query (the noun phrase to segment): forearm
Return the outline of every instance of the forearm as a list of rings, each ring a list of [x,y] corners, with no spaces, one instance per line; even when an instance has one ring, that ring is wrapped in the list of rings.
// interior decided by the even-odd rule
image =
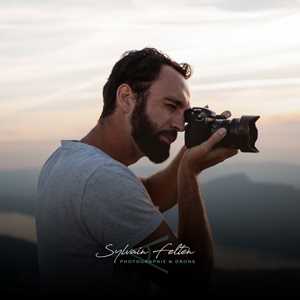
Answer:
[[[151,198],[155,206],[159,207],[160,211],[164,212],[174,206],[177,202],[178,195],[177,192],[177,176],[179,164],[182,157],[186,149],[184,146],[179,152],[172,162],[164,169],[147,178],[141,178],[141,179]]]
[[[195,251],[194,259],[196,260],[196,271],[202,274],[210,272],[213,266],[213,241],[210,226],[208,220],[207,213],[202,199],[200,194],[196,176],[187,168],[182,167],[179,172],[178,179],[178,203],[179,215],[178,234],[178,238],[181,242],[190,247],[192,251]]]

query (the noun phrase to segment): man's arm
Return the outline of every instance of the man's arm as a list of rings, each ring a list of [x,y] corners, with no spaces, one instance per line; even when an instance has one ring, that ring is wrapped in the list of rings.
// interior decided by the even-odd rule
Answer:
[[[178,169],[181,160],[185,151],[186,151],[186,147],[184,145],[172,162],[164,169],[147,178],[140,178],[151,198],[155,206],[158,206],[160,211],[163,212],[169,209],[174,206],[177,202],[177,195],[178,197],[177,188],[177,177]]]
[[[174,250],[179,243],[181,243],[190,248],[193,253],[179,256],[166,255],[167,261],[171,260],[174,262],[167,265],[170,273],[167,278],[176,281],[170,284],[174,290],[197,290],[202,283],[201,289],[206,288],[210,273],[213,267],[213,241],[205,207],[200,193],[197,181],[197,177],[203,170],[223,161],[233,155],[237,154],[237,150],[228,148],[221,148],[213,149],[213,146],[219,142],[224,136],[220,130],[207,141],[198,146],[186,150],[182,156],[177,172],[177,195],[179,215],[178,236],[175,238],[165,222],[162,222],[158,229],[142,242],[139,246],[146,245],[163,237],[168,236],[169,240],[164,243],[171,242]],[[176,264],[176,259],[190,260],[194,260],[196,264],[186,265]]]
[[[199,275],[208,275],[213,267],[213,240],[206,210],[199,188],[197,180],[197,176],[204,170],[236,154],[239,151],[229,148],[221,148],[213,149],[214,145],[218,143],[224,136],[224,131],[218,131],[207,141],[199,146],[187,150],[183,156],[178,169],[178,209],[179,213],[178,236],[178,240],[192,249],[195,253],[196,264],[195,268]]]

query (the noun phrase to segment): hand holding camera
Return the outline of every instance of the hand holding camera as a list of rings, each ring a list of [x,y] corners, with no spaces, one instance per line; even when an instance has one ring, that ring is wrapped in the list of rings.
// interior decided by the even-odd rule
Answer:
[[[208,107],[202,108],[196,107],[185,111],[185,121],[187,124],[185,130],[185,144],[187,148],[182,160],[182,166],[187,168],[191,172],[196,175],[205,169],[217,164],[237,154],[239,149],[243,152],[251,152],[255,153],[259,150],[254,146],[258,136],[257,130],[255,123],[259,118],[259,116],[243,116],[240,118],[229,120],[231,113],[226,111],[219,115],[208,109]]]
[[[187,124],[185,128],[185,145],[189,148],[200,144],[208,139],[216,131],[221,128],[227,128],[227,134],[217,146],[220,147],[228,147],[238,149],[244,152],[251,152],[255,153],[260,151],[254,146],[258,136],[258,132],[255,123],[261,117],[257,116],[243,116],[240,118],[234,118],[231,120],[227,119],[232,115],[228,110],[219,115],[212,111],[206,106],[205,108],[195,107],[185,111],[185,121]]]
[[[202,171],[223,161],[237,154],[238,150],[233,148],[229,148],[221,147],[216,148],[215,146],[222,141],[222,139],[226,136],[227,132],[226,128],[221,128],[214,133],[208,140],[196,146],[187,149],[185,152],[181,162],[182,166],[187,168],[191,172],[195,175],[197,175]]]

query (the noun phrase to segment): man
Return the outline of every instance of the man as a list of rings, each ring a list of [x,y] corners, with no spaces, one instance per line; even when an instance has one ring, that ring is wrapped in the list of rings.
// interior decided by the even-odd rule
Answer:
[[[192,73],[189,64],[178,64],[165,55],[152,48],[146,48],[139,51],[128,51],[115,65],[103,89],[103,111],[97,125],[80,141],[64,140],[61,145],[50,157],[41,170],[38,186],[38,194],[37,227],[40,269],[43,283],[48,290],[71,292],[96,290],[107,295],[116,291],[124,293],[154,292],[157,286],[165,286],[167,290],[180,286],[183,281],[177,279],[182,275],[186,278],[191,275],[194,279],[188,282],[189,288],[204,282],[212,267],[213,261],[213,243],[207,216],[196,178],[203,170],[220,162],[236,154],[237,150],[226,148],[213,148],[225,135],[226,131],[222,129],[215,133],[208,141],[191,149],[182,148],[173,161],[164,169],[151,177],[143,179],[138,179],[128,167],[146,155],[153,163],[160,163],[168,158],[171,143],[175,141],[178,132],[184,130],[184,111],[190,107],[190,93],[186,81]],[[178,203],[179,221],[177,236],[169,229],[162,213]],[[160,252],[159,258],[164,264],[142,264],[147,257],[160,249],[170,250]],[[147,253],[129,253],[126,258],[116,255],[123,249],[138,249],[144,249]],[[135,264],[129,265],[129,258],[136,258]],[[175,265],[178,259],[190,263]],[[179,254],[175,251],[180,247],[186,249]],[[172,288],[173,278],[176,282]]]

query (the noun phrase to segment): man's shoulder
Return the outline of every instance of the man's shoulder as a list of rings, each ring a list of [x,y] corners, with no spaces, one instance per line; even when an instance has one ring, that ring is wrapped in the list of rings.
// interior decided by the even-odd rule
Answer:
[[[136,205],[138,206],[146,202],[148,206],[150,198],[142,183],[128,167],[115,163],[111,164],[107,163],[98,166],[85,182],[82,197],[84,203],[85,203],[84,207],[94,207],[95,202],[97,206],[106,207],[104,210],[108,207],[112,210],[118,210],[122,207],[130,205]]]
[[[46,179],[48,185],[54,181],[57,187],[59,182],[63,182],[65,187],[66,184],[71,184],[73,189],[75,190],[74,181],[78,187],[78,188],[92,181],[100,181],[107,184],[110,181],[114,182],[127,181],[129,180],[134,181],[138,180],[132,171],[126,166],[111,157],[103,151],[82,143],[77,143],[70,141],[64,141],[61,147],[55,150],[45,163],[42,168],[39,175],[39,180],[42,184]]]
[[[133,184],[140,185],[141,183],[140,181],[134,173],[126,166],[122,164],[115,161],[108,161],[100,163],[99,163],[90,176],[88,180],[90,182],[97,182],[105,184],[123,184],[121,183],[128,184]]]

